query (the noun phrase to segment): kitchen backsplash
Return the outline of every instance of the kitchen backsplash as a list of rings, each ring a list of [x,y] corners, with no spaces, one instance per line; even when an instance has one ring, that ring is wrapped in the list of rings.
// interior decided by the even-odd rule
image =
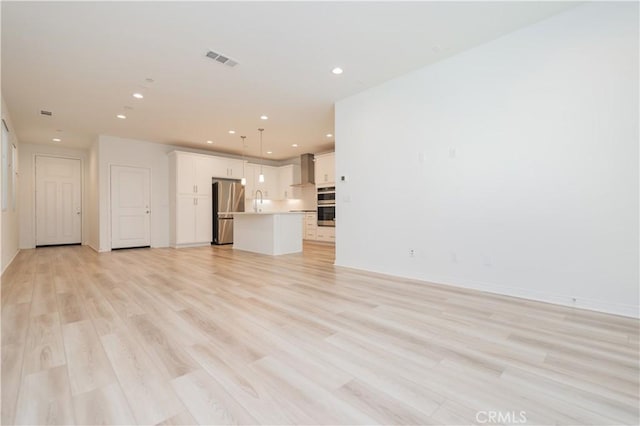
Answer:
[[[316,192],[315,187],[310,186],[308,187],[303,187],[301,192],[303,197],[299,199],[283,200],[271,200],[265,199],[262,204],[258,201],[259,208],[264,212],[272,212],[296,210],[316,210]],[[254,201],[250,199],[245,199],[245,212],[253,211],[254,205]]]

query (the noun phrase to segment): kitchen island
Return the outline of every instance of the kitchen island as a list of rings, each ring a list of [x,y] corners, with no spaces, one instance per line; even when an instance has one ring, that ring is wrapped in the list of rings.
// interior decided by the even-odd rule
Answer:
[[[270,255],[278,255],[302,252],[302,229],[304,212],[238,212],[232,213],[234,218],[233,249],[241,250]]]

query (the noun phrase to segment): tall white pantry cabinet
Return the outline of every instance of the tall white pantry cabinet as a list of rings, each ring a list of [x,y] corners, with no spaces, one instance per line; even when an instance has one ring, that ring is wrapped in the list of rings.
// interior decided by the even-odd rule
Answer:
[[[169,155],[170,211],[170,242],[172,246],[189,245],[200,245],[210,243],[212,238],[212,209],[211,176],[212,162],[210,157],[202,155],[172,151]]]

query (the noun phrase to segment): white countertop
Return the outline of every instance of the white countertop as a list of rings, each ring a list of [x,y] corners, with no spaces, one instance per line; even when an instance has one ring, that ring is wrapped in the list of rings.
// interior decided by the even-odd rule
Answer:
[[[235,216],[236,215],[302,215],[306,213],[304,212],[220,212],[217,214],[222,215],[228,215],[230,214]]]

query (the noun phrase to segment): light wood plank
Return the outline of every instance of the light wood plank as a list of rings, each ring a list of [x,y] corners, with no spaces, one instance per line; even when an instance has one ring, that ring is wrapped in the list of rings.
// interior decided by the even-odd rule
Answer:
[[[60,306],[59,311],[62,324],[72,323],[70,322],[80,321],[88,318],[88,316],[85,312],[82,306],[82,301],[78,295],[74,293],[58,293],[58,302]]]
[[[78,425],[130,425],[136,423],[125,396],[117,382],[112,384],[73,396],[73,403],[76,421]]]
[[[63,335],[66,352],[72,394],[76,395],[97,389],[116,381],[111,365],[91,322],[84,320],[63,325]]]
[[[166,379],[172,379],[200,369],[200,366],[182,349],[177,340],[172,339],[160,326],[155,323],[146,315],[132,316],[129,320],[144,346],[147,353],[155,363],[161,370]]]
[[[61,328],[58,313],[54,312],[47,314],[40,315],[31,318],[25,350],[24,370],[25,375],[65,364],[66,360]]]
[[[3,307],[1,316],[2,320],[1,329],[2,327],[2,346],[9,345],[18,345],[24,343],[25,341],[29,325],[29,320],[30,304],[26,303],[8,305]]]
[[[58,425],[75,424],[66,366],[60,366],[25,376],[22,382],[18,399],[15,422],[19,425]]]
[[[319,424],[372,424],[376,422],[364,412],[359,410],[346,402],[338,398],[320,386],[314,383],[299,372],[287,365],[271,357],[265,357],[251,364],[250,368],[270,386],[273,392],[278,392],[278,397],[286,398],[288,403],[301,407],[304,411],[312,413],[312,423]]]
[[[49,313],[53,313],[57,312],[57,303],[54,284],[52,280],[48,279],[46,273],[39,272],[36,276],[36,282],[34,288],[31,305],[31,316],[37,316]]]
[[[137,422],[141,424],[156,424],[181,412],[184,408],[159,371],[144,351],[142,347],[128,336],[120,333],[116,333],[100,337],[118,379],[129,402]]]
[[[190,412],[186,410],[176,415],[157,424],[157,426],[175,426],[194,425],[198,424],[197,422],[190,413]]]
[[[257,423],[255,418],[253,417],[225,391],[223,387],[203,370],[199,370],[170,381],[173,387],[189,411],[199,424],[219,424],[223,425],[236,424],[252,425]]]
[[[1,366],[2,370],[1,382],[2,392],[1,415],[1,424],[5,425],[14,424],[16,405],[22,374],[22,369],[24,344],[2,345],[2,362]]]
[[[398,400],[376,389],[354,379],[334,392],[335,395],[374,419],[380,424],[409,425],[417,425],[434,424],[430,418],[423,413],[414,409]]]

